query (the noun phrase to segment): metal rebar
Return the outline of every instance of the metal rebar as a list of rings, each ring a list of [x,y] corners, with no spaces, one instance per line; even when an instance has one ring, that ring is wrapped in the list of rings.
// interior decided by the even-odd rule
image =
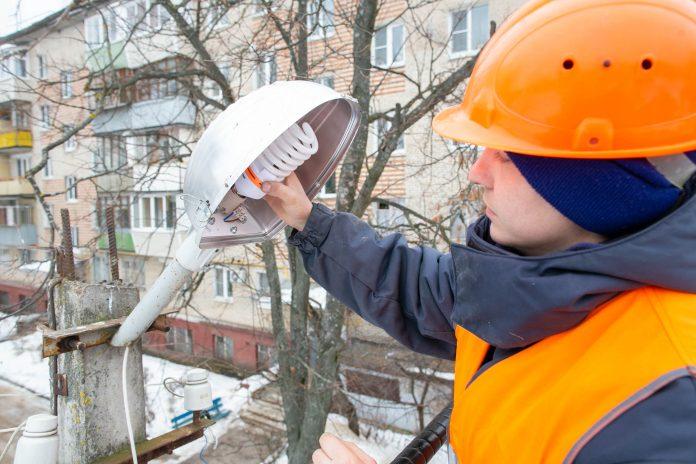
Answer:
[[[62,233],[62,249],[63,255],[62,266],[65,278],[71,280],[75,280],[75,266],[73,252],[70,218],[68,209],[61,209]]]
[[[115,231],[114,206],[108,206],[106,210],[106,221],[108,240],[108,247],[110,266],[112,282],[119,280],[119,274],[118,255]]]
[[[51,414],[58,415],[57,404],[58,389],[57,384],[58,379],[57,362],[57,358],[53,356],[49,358],[49,372],[51,395]],[[48,296],[47,314],[48,316],[48,324],[51,329],[56,330],[57,322],[55,307],[54,292],[55,287],[62,281],[62,277],[58,277],[51,280],[48,286],[47,292]]]

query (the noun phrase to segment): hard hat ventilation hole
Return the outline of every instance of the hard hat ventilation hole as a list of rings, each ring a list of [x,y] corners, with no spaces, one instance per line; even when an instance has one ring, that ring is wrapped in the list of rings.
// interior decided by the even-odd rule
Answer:
[[[608,59],[607,59],[603,61],[603,67],[608,68],[611,66],[611,61]]]
[[[567,59],[563,61],[563,68],[567,70],[568,70],[572,69],[574,65],[574,61],[571,59]]]
[[[589,143],[592,145],[596,145],[599,141],[600,140],[596,137],[592,137],[589,139]]]
[[[652,68],[653,63],[651,59],[647,58],[645,59],[643,59],[641,65],[644,70],[648,70]]]

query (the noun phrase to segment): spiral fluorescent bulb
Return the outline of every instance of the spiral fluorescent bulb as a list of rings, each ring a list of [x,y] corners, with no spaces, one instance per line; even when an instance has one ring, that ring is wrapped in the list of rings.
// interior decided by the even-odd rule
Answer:
[[[235,189],[239,195],[256,199],[262,198],[265,194],[261,189],[262,183],[266,181],[283,181],[290,173],[294,171],[315,153],[318,149],[318,140],[311,126],[305,122],[301,127],[296,123],[291,126],[272,143],[261,154],[245,171],[235,184]]]

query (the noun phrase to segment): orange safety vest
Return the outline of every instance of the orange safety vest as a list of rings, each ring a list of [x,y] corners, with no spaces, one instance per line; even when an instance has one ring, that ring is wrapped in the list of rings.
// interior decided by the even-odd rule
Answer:
[[[572,463],[584,446],[605,427],[624,412],[677,378],[696,374],[696,295],[649,287],[621,294],[593,311],[582,323],[572,329],[549,337],[495,364],[470,383],[471,378],[479,368],[489,345],[461,327],[456,327],[457,345],[454,388],[454,406],[450,426],[450,440],[460,463]]]

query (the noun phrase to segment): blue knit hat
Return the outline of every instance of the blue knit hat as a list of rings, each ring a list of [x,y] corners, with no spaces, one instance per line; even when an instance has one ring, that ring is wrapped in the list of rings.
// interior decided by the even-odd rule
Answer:
[[[609,237],[615,237],[638,229],[655,221],[668,213],[678,202],[685,185],[696,170],[696,150],[682,154],[660,157],[606,160],[554,158],[524,155],[508,152],[510,158],[528,182],[543,198],[574,223],[587,230]]]

